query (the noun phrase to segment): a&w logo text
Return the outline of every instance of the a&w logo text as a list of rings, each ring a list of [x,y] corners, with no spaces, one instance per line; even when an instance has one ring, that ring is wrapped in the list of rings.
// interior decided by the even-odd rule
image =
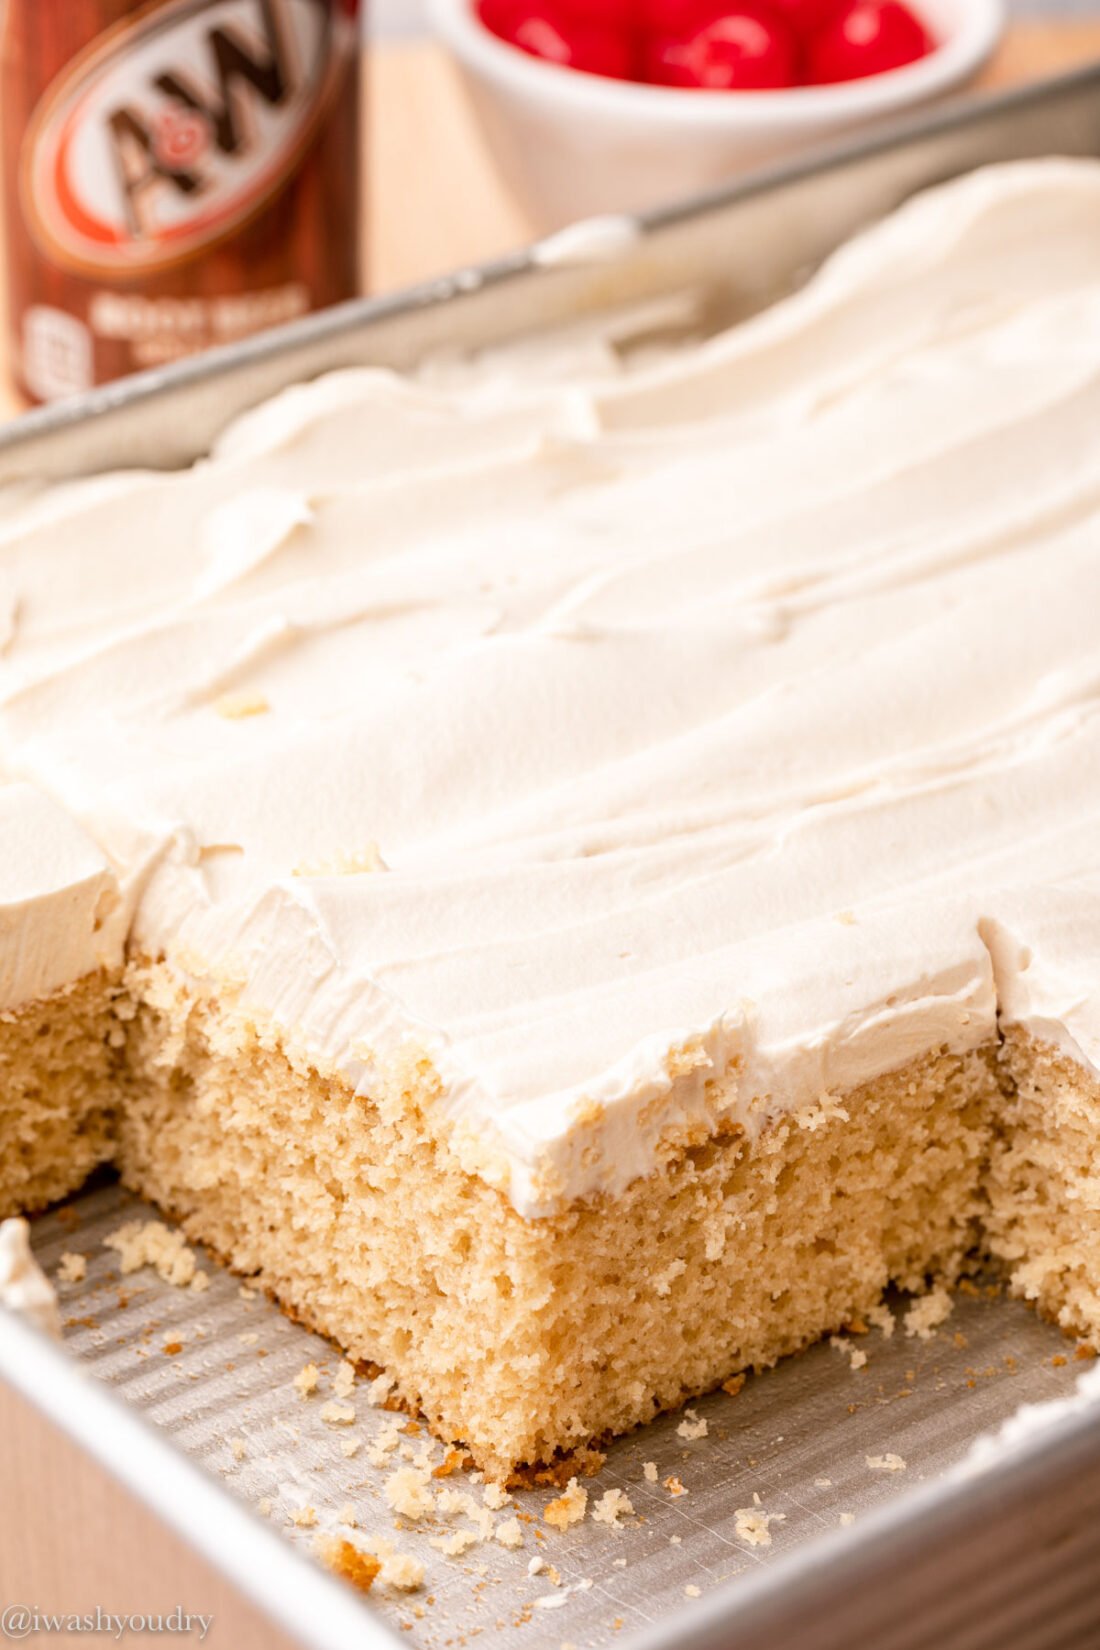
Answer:
[[[53,260],[91,275],[145,274],[171,266],[218,240],[260,209],[293,171],[326,104],[343,54],[352,44],[349,19],[325,0],[174,0],[108,32],[74,60],[43,98],[26,135],[21,174],[25,213],[32,230]]]

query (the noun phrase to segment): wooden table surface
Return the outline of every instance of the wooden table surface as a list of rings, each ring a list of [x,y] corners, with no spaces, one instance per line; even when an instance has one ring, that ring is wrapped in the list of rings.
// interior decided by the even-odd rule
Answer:
[[[533,238],[533,228],[500,185],[468,107],[458,76],[443,51],[428,39],[376,43],[368,55],[367,275],[372,292],[383,292],[512,250]],[[1015,21],[978,85],[989,88],[1038,78],[1100,56],[1100,17]],[[0,418],[14,414],[20,407],[7,380],[3,334],[0,328]]]

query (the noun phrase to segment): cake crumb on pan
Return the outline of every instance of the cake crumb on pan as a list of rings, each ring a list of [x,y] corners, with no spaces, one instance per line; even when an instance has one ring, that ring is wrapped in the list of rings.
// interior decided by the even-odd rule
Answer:
[[[354,1405],[331,1400],[323,1405],[320,1410],[320,1419],[326,1424],[335,1427],[353,1425],[356,1419],[356,1411]]]
[[[104,1247],[114,1250],[119,1256],[119,1270],[122,1275],[129,1275],[146,1266],[152,1267],[163,1281],[177,1288],[190,1288],[197,1292],[206,1286],[208,1278],[197,1269],[197,1260],[194,1250],[188,1246],[182,1232],[171,1229],[161,1221],[153,1220],[145,1221],[133,1220],[125,1223],[102,1240]]]
[[[905,1335],[925,1340],[932,1338],[936,1329],[947,1320],[953,1310],[953,1302],[946,1288],[941,1285],[936,1287],[915,1301],[904,1313]]]
[[[563,1531],[572,1525],[580,1522],[584,1519],[588,1501],[588,1492],[573,1476],[561,1495],[546,1506],[542,1515],[545,1522],[558,1529]]]
[[[355,1388],[356,1380],[356,1373],[354,1365],[346,1359],[340,1362],[333,1380],[332,1387],[334,1396],[338,1399],[347,1399]]]
[[[601,1496],[592,1509],[592,1518],[594,1522],[608,1525],[617,1528],[621,1519],[634,1514],[634,1508],[628,1496],[619,1488],[610,1488]]]
[[[301,1398],[306,1398],[318,1389],[320,1377],[318,1367],[312,1362],[307,1362],[299,1371],[294,1378],[292,1383]]]
[[[771,1525],[784,1521],[785,1513],[766,1513],[759,1504],[758,1498],[754,1497],[754,1506],[737,1509],[734,1514],[734,1530],[736,1535],[754,1547],[766,1547],[772,1545]]]
[[[369,1593],[382,1568],[381,1560],[363,1551],[347,1539],[324,1535],[316,1537],[314,1550],[329,1570],[348,1582],[362,1593]]]
[[[413,1522],[420,1519],[435,1511],[435,1500],[430,1485],[430,1478],[427,1473],[414,1467],[403,1467],[398,1469],[384,1482],[383,1491],[386,1502],[401,1516]]]
[[[425,1570],[422,1562],[410,1555],[394,1552],[383,1558],[379,1578],[383,1585],[404,1592],[417,1591],[423,1584]]]

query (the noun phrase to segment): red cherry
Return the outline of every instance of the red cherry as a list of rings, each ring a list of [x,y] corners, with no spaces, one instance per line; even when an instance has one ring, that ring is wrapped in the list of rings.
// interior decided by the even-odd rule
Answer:
[[[815,83],[831,83],[851,80],[890,71],[921,59],[936,49],[937,42],[917,16],[900,0],[850,0],[808,44],[808,78]]]
[[[716,0],[639,0],[642,25],[655,34],[681,37],[692,34],[715,19],[725,7],[716,4]]]
[[[560,7],[578,22],[596,24],[621,29],[635,29],[643,26],[645,0],[559,0]]]
[[[530,55],[581,71],[613,78],[632,78],[634,65],[631,41],[619,30],[603,24],[590,22],[575,15],[570,6],[557,0],[480,0],[479,12],[482,20],[492,32]]]
[[[710,7],[710,18],[685,35],[659,36],[651,41],[647,57],[647,79],[675,87],[715,90],[758,90],[792,86],[798,78],[798,52],[794,34],[781,15],[755,0],[741,0],[734,6],[724,4]]]
[[[844,0],[770,0],[774,8],[782,13],[797,35],[804,39],[822,28],[840,8]]]

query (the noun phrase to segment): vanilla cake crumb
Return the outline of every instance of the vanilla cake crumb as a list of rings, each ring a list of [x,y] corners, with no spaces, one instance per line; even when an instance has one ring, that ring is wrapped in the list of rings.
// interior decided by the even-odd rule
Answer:
[[[328,1569],[353,1585],[361,1592],[369,1593],[382,1568],[381,1562],[374,1556],[363,1552],[352,1543],[340,1537],[323,1534],[315,1538],[314,1551]]]
[[[880,1455],[866,1455],[865,1458],[868,1469],[895,1472],[906,1470],[907,1463],[901,1456],[895,1453],[890,1452]]]
[[[296,1526],[302,1528],[310,1528],[316,1526],[317,1516],[315,1509],[310,1505],[305,1505],[295,1510],[291,1516],[291,1522]]]
[[[380,1574],[380,1579],[384,1585],[400,1591],[410,1592],[418,1590],[424,1580],[424,1564],[412,1556],[399,1553],[391,1553],[383,1559]]]
[[[396,1470],[384,1483],[383,1492],[387,1503],[398,1513],[412,1522],[434,1512],[435,1504],[428,1473],[413,1467],[403,1467]]]
[[[292,1383],[301,1398],[306,1398],[318,1389],[320,1376],[317,1366],[311,1362],[307,1362],[294,1378]]]
[[[912,1304],[906,1312],[904,1318],[906,1336],[926,1340],[932,1337],[937,1327],[947,1320],[953,1310],[953,1302],[945,1287],[938,1286]]]
[[[384,1407],[390,1396],[395,1384],[391,1376],[383,1372],[369,1383],[365,1390],[367,1401],[372,1407],[380,1408]]]
[[[492,1535],[495,1521],[493,1514],[489,1509],[479,1505],[467,1491],[446,1487],[438,1493],[435,1502],[436,1510],[446,1516],[463,1515],[473,1524],[479,1540],[488,1540]]]
[[[579,1483],[577,1477],[572,1477],[561,1495],[546,1506],[543,1512],[543,1521],[562,1531],[584,1519],[588,1500],[588,1492]]]
[[[400,1442],[399,1430],[396,1424],[392,1424],[387,1428],[368,1446],[367,1457],[372,1465],[381,1466],[387,1464],[388,1459],[399,1446]]]
[[[648,1461],[643,1464],[643,1474],[646,1481],[652,1483],[658,1482],[658,1470],[656,1462]]]
[[[885,1302],[880,1302],[864,1310],[864,1316],[868,1323],[879,1330],[884,1339],[890,1339],[894,1334],[896,1322],[893,1312]]]
[[[342,1360],[338,1367],[332,1385],[334,1396],[339,1399],[345,1399],[349,1397],[354,1389],[356,1381],[356,1373],[354,1365],[346,1360]]]
[[[146,1266],[151,1266],[163,1281],[175,1287],[186,1288],[192,1285],[198,1273],[195,1252],[187,1245],[182,1232],[170,1229],[161,1221],[134,1221],[125,1223],[103,1240],[103,1246],[118,1252],[120,1274],[128,1275]]]
[[[256,1504],[257,1511],[261,1517],[270,1517],[272,1510],[272,1502],[270,1497],[264,1496]]]
[[[850,1512],[842,1512],[839,1516],[839,1522],[841,1526],[847,1527],[853,1524],[855,1520],[855,1515]]]
[[[851,1369],[857,1371],[865,1367],[868,1361],[868,1354],[861,1348],[857,1347],[849,1340],[842,1336],[832,1335],[829,1341],[830,1346],[848,1357]]]
[[[353,1503],[347,1502],[338,1510],[337,1517],[338,1522],[346,1526],[353,1528],[357,1526],[357,1517],[356,1510]]]
[[[455,1557],[461,1556],[479,1541],[476,1531],[462,1529],[454,1531],[444,1536],[431,1537],[428,1544],[446,1556]]]
[[[361,1446],[360,1440],[356,1438],[343,1438],[340,1442],[340,1447],[341,1453],[345,1458],[350,1459],[354,1457],[358,1452]]]
[[[671,1497],[676,1498],[686,1495],[688,1492],[686,1488],[678,1477],[674,1475],[670,1475],[663,1480],[663,1487],[667,1490]]]
[[[766,1547],[772,1545],[771,1525],[785,1520],[785,1515],[781,1513],[767,1513],[760,1507],[758,1497],[754,1497],[754,1507],[737,1509],[734,1515],[734,1533],[753,1547]]]
[[[356,1412],[353,1405],[334,1401],[328,1401],[320,1408],[320,1417],[323,1422],[332,1426],[345,1426],[353,1424],[356,1418]]]
[[[701,1597],[701,1590],[697,1585],[688,1583],[684,1586],[684,1595],[689,1598],[697,1598]]]
[[[706,1437],[708,1433],[708,1424],[706,1419],[699,1417],[694,1410],[688,1408],[685,1412],[685,1419],[681,1421],[676,1430],[678,1436],[688,1441],[695,1441]]]
[[[498,1484],[493,1483],[485,1486],[483,1493],[483,1500],[486,1506],[495,1511],[501,1510],[510,1503],[511,1497],[505,1488]]]
[[[61,1256],[56,1274],[57,1282],[65,1284],[77,1284],[85,1280],[87,1273],[87,1259],[85,1255],[77,1253],[65,1252]]]
[[[634,1508],[629,1498],[621,1489],[611,1488],[604,1493],[593,1507],[592,1516],[593,1521],[614,1527],[618,1527],[620,1520],[633,1514]]]
[[[247,1452],[245,1440],[240,1437],[235,1437],[230,1440],[230,1447],[234,1458],[238,1463],[244,1461]]]
[[[518,1518],[512,1518],[501,1523],[495,1530],[495,1538],[498,1543],[508,1549],[518,1549],[524,1547],[524,1534]]]

